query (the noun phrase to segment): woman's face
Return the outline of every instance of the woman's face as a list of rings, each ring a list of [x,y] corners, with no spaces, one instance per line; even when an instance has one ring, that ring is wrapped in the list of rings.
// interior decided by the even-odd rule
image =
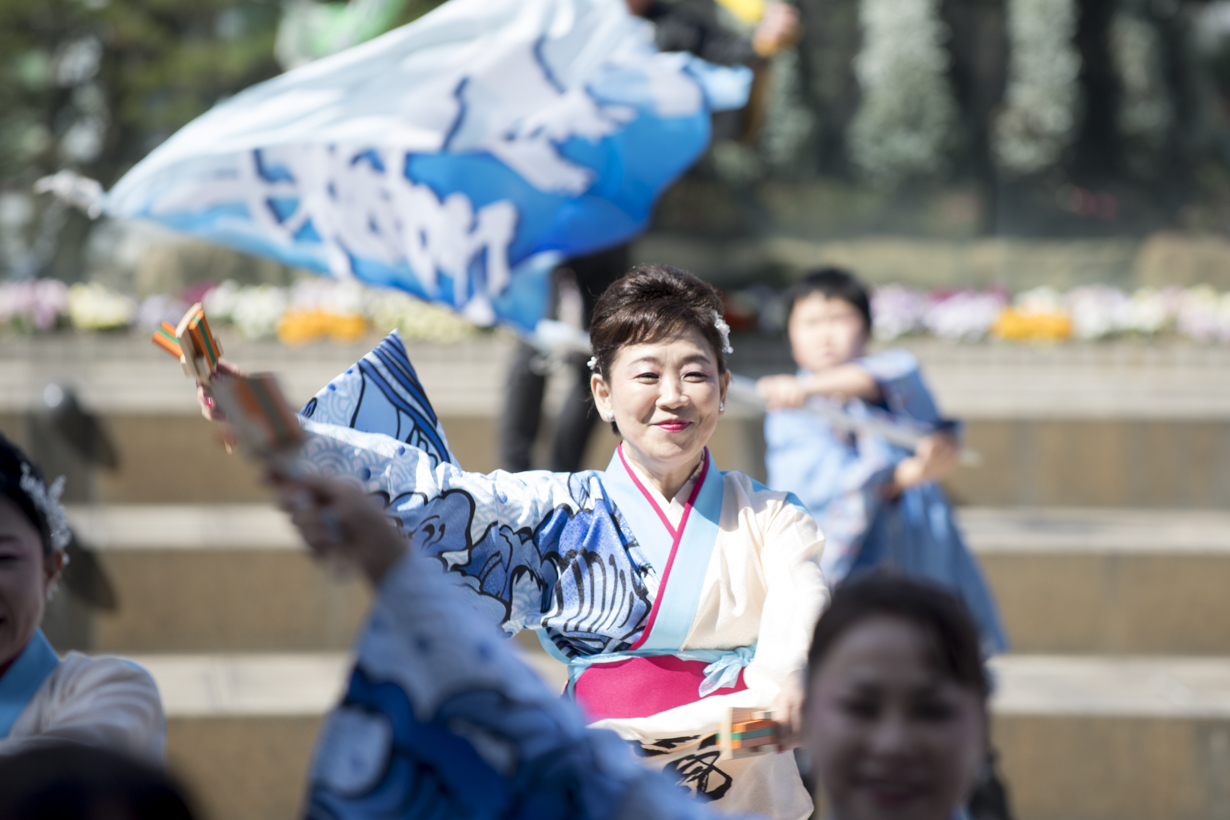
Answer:
[[[867,340],[867,331],[862,315],[851,303],[835,297],[831,298],[819,293],[814,293],[798,300],[794,306],[788,322],[788,334],[794,359],[800,367],[811,372],[819,372],[848,362],[862,356]]]
[[[977,692],[937,673],[929,662],[929,637],[916,625],[898,618],[880,615],[858,623],[837,639],[811,680],[805,714],[804,737],[817,779],[826,792],[836,820],[949,820],[971,790],[986,755],[985,712]]]
[[[62,553],[54,553],[52,561],[44,561],[41,538],[38,532],[17,506],[7,497],[0,495],[0,664],[7,663],[23,650],[41,622],[48,593],[58,573],[62,560]]]
[[[662,476],[678,469],[694,467],[717,424],[730,374],[719,374],[717,357],[711,346],[695,328],[689,328],[684,334],[671,340],[623,347],[617,352],[607,374],[593,376],[591,385],[598,410],[604,419],[613,416],[626,445],[639,465]]]

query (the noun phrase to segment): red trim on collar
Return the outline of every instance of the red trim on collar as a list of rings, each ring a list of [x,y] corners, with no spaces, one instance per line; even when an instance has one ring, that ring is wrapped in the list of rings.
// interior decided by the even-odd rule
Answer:
[[[641,637],[630,647],[630,651],[640,648],[648,639],[652,631],[671,575],[678,549],[694,504],[705,481],[710,461],[709,452],[706,446],[704,453],[704,458],[701,470],[686,505],[677,531],[670,528],[669,524],[655,503],[654,506],[673,536],[672,548],[644,630]],[[629,473],[650,502],[654,503],[653,499],[636,479],[635,475],[629,468]],[[623,460],[622,448],[619,454]]]

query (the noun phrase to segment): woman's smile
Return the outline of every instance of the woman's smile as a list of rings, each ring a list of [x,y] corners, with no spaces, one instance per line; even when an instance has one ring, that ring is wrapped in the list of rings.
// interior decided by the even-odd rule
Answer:
[[[685,419],[669,419],[653,423],[654,425],[668,432],[677,432],[684,431],[694,423]]]

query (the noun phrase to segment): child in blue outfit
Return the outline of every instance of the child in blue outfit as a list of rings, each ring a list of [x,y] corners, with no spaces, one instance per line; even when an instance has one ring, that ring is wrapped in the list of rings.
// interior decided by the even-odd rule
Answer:
[[[958,451],[953,424],[942,418],[913,355],[901,349],[866,355],[872,320],[867,290],[845,270],[825,269],[806,276],[787,294],[788,334],[798,374],[766,377],[757,386],[769,409],[765,424],[768,482],[773,489],[795,492],[820,524],[827,540],[821,566],[831,585],[878,566],[890,565],[905,574],[939,584],[960,595],[979,625],[985,655],[1006,651],[1008,643],[991,592],[960,534],[951,505],[938,481],[956,466]],[[854,417],[873,417],[927,434],[913,453],[872,433],[840,431],[806,407],[833,401]]]

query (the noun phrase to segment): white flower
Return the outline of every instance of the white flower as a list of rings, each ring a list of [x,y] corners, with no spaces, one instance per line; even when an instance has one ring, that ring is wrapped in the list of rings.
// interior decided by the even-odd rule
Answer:
[[[927,296],[918,290],[897,286],[876,287],[871,299],[872,324],[875,337],[881,341],[891,341],[900,337],[916,332],[922,328],[922,319],[928,305]]]
[[[1064,297],[1056,289],[1049,286],[1042,286],[1019,293],[1015,298],[1013,304],[1016,310],[1023,315],[1054,314],[1067,313],[1064,303]]]
[[[100,283],[75,284],[68,290],[69,316],[74,327],[83,330],[100,330],[122,328],[131,324],[137,310],[137,304],[131,297],[112,291]]]
[[[302,310],[316,310],[341,316],[362,315],[368,298],[367,291],[357,280],[339,280],[321,277],[314,277],[296,282],[291,289],[289,300],[292,308]]]
[[[1130,326],[1131,301],[1127,295],[1119,289],[1103,285],[1090,285],[1076,288],[1069,292],[1065,301],[1072,320],[1073,335],[1078,339],[1093,340],[1105,338],[1127,330]]]
[[[414,340],[445,344],[455,343],[474,336],[478,331],[477,326],[447,308],[426,302],[400,290],[371,288],[366,293],[367,315],[374,326],[383,333],[398,328],[404,340]]]
[[[203,298],[202,305],[210,322],[220,324],[232,321],[233,313],[238,304],[241,288],[239,284],[233,280],[227,280],[207,292]]]
[[[985,338],[1006,305],[1006,296],[1000,291],[960,291],[943,298],[933,300],[927,309],[922,321],[924,327],[937,337],[953,341],[972,341]]]
[[[240,289],[235,295],[235,304],[231,313],[231,321],[245,338],[253,340],[271,338],[276,335],[278,325],[288,306],[288,299],[285,289],[270,285],[260,285]]]
[[[166,294],[158,294],[146,298],[141,304],[137,312],[135,324],[142,329],[157,329],[163,321],[176,325],[190,306],[180,299]]]

